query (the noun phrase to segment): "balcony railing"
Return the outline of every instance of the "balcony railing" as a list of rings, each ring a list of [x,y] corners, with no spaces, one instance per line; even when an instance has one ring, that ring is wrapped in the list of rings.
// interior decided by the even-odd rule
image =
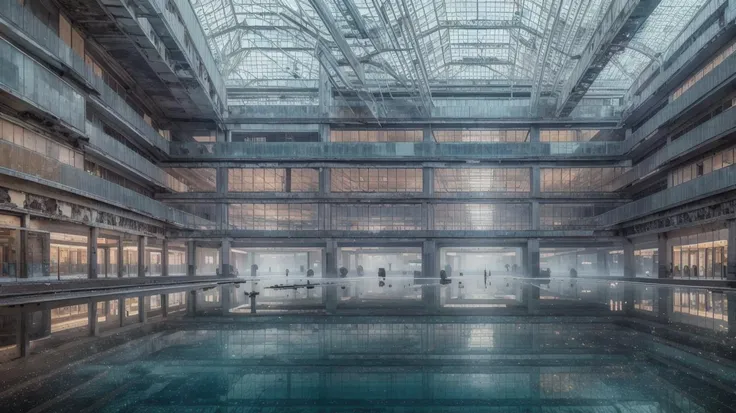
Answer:
[[[486,161],[496,159],[536,158],[536,157],[572,159],[598,159],[602,157],[617,158],[622,156],[622,142],[545,142],[523,143],[447,143],[443,144],[422,142],[388,143],[266,143],[232,142],[230,143],[171,143],[170,148],[171,159],[238,160],[250,161],[351,160],[471,160]]]
[[[81,133],[85,127],[85,101],[82,95],[55,74],[38,63],[4,40],[0,40],[0,58],[3,63],[0,73],[0,82],[6,90],[16,95],[29,103],[58,118]]]
[[[164,171],[124,144],[104,133],[101,129],[87,121],[86,130],[90,145],[103,152],[110,157],[124,164],[133,170],[149,179],[159,186],[165,187],[173,190],[172,181],[178,181],[174,177]]]
[[[93,175],[81,169],[71,166],[16,145],[2,141],[0,145],[0,169],[2,174],[11,175],[30,180],[123,208],[136,211],[138,213],[185,228],[198,229],[216,229],[215,223],[182,211],[174,209],[136,192]]]
[[[597,217],[598,224],[605,228],[618,224],[629,221],[690,202],[691,202],[736,188],[736,165],[720,169],[708,174],[641,199],[634,201],[602,214]]]
[[[15,0],[0,0],[0,15],[11,24],[41,46],[84,79],[96,90],[100,93],[101,100],[130,125],[152,145],[168,154],[168,142],[136,112],[115,92],[98,76],[87,66],[83,59],[54,32]],[[51,112],[79,129],[84,131],[85,115],[84,99],[74,90],[75,95],[80,96],[82,104],[80,113],[65,113],[76,110],[74,105],[67,104],[58,108],[56,112]],[[36,77],[41,81],[48,79],[47,83],[62,83],[56,75],[36,64],[47,75]],[[45,89],[34,84],[35,80],[28,83],[27,89],[35,86],[38,91]],[[73,118],[77,123],[72,123],[66,118]]]

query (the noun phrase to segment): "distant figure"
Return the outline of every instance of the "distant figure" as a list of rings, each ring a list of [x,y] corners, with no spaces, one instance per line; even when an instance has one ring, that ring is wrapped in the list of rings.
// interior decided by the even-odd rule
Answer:
[[[509,264],[505,264],[506,271],[509,272],[510,270],[510,266]]]
[[[309,269],[308,271],[307,269],[307,273],[306,276],[308,277],[312,277],[314,276],[314,272],[313,269]]]
[[[339,274],[341,278],[346,278],[347,275],[349,271],[348,270],[346,267],[341,267],[339,270]]]
[[[447,273],[445,270],[441,270],[440,273],[440,284],[442,285],[446,285],[451,283],[451,281],[452,280],[448,279]]]
[[[285,272],[285,276],[288,277],[289,275],[289,269],[286,269]]]
[[[364,274],[364,269],[362,265],[358,265],[356,269],[357,275],[362,277]]]
[[[573,278],[577,278],[578,274],[576,270],[577,269],[571,268],[570,271],[570,277]]]

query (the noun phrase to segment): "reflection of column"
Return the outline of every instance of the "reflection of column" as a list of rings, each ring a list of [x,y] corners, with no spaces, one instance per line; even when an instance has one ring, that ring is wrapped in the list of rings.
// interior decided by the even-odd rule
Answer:
[[[147,240],[145,236],[138,236],[137,255],[138,253],[137,277],[145,277],[146,267],[146,250]]]
[[[324,278],[334,279],[337,278],[337,261],[336,263],[337,243],[333,240],[327,240],[325,245],[323,262],[324,264]],[[337,286],[333,285],[331,286],[326,286],[323,290],[323,299],[328,312],[332,312],[336,311],[337,305]]]
[[[103,248],[104,270],[103,268],[105,278],[109,277],[110,263],[110,248],[111,247],[107,246]]]
[[[635,276],[634,246],[633,242],[629,239],[624,238],[623,243],[623,274],[625,278],[634,278]]]
[[[99,328],[97,307],[97,303],[92,299],[88,304],[88,318],[89,336],[95,336],[99,335]]]
[[[142,296],[138,296],[138,314],[139,322],[143,323],[147,322],[147,314],[146,297]]]
[[[658,259],[657,278],[668,278],[670,258],[671,254],[667,244],[667,237],[666,233],[658,234],[658,251],[657,253]]]
[[[609,276],[610,274],[607,263],[607,257],[608,253],[604,250],[598,250],[597,253],[597,268],[598,276]]]
[[[196,248],[195,243],[192,239],[187,242],[187,276],[196,276]]]
[[[161,262],[161,276],[169,276],[169,246],[168,239],[162,239]]]
[[[88,276],[88,278],[93,279],[97,279],[99,270],[98,265],[98,240],[99,228],[95,227],[90,227],[89,232],[87,247]]]
[[[17,335],[16,333],[20,356],[22,357],[26,357],[30,355],[30,331],[31,313],[23,311],[18,314]]]
[[[731,220],[727,222],[728,227],[727,250],[727,271],[726,276],[728,280],[736,280],[736,220]],[[736,305],[732,306],[736,308]],[[731,307],[729,305],[729,310]]]

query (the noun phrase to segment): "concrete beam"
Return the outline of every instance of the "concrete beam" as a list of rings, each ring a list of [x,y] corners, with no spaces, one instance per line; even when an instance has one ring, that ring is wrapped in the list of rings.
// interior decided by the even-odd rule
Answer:
[[[579,59],[563,89],[558,101],[557,117],[568,117],[606,66],[616,54],[624,50],[634,35],[659,4],[661,0],[614,0]]]

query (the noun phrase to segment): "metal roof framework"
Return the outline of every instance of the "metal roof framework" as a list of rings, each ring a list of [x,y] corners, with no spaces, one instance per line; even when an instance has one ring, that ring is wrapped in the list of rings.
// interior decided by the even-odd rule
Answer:
[[[371,105],[381,104],[375,100],[400,97],[409,101],[423,114],[431,113],[437,91],[451,95],[454,90],[492,91],[496,93],[525,91],[533,111],[541,96],[558,95],[613,0],[219,0],[191,0],[228,86],[253,93],[259,104],[316,104],[320,70],[326,71],[336,91],[353,96]],[[628,88],[650,63],[658,58],[703,5],[705,0],[662,0],[623,51],[616,54],[599,75],[587,93],[594,97],[622,97]]]

